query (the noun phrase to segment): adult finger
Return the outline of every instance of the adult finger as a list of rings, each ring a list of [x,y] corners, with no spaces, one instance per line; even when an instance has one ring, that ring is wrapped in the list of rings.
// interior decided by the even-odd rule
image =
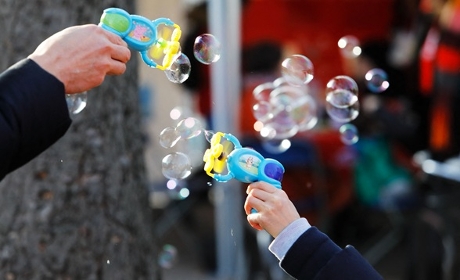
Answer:
[[[247,219],[248,221],[251,226],[252,227],[258,230],[262,230],[263,229],[261,225],[258,222],[260,214],[256,213],[254,213],[249,215],[248,214]]]
[[[105,34],[106,38],[108,38],[111,43],[118,45],[125,47],[127,47],[128,46],[126,42],[119,36],[109,31],[104,29],[101,26],[101,28]]]
[[[277,189],[277,188],[270,184],[262,181],[258,181],[258,182],[251,183],[248,187],[247,192],[248,193],[253,189],[257,189],[264,190],[264,191],[272,193],[276,191]]]
[[[130,50],[126,47],[115,45],[112,51],[111,52],[111,58],[115,60],[117,60],[121,62],[126,63],[128,62],[131,56],[131,54]]]
[[[107,75],[119,75],[123,74],[126,70],[126,64],[122,62],[116,60],[112,60],[111,64],[108,71],[107,70]]]

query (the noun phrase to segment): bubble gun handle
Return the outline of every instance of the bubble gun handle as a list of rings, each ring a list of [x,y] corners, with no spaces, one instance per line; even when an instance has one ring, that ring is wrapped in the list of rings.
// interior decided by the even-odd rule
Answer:
[[[179,41],[181,35],[181,31],[180,27],[168,18],[159,18],[152,21],[144,17],[137,15],[131,15],[123,9],[115,8],[109,8],[104,10],[100,20],[99,26],[121,37],[130,47],[139,52],[142,59],[148,66],[162,70],[168,69],[180,53],[181,48]]]

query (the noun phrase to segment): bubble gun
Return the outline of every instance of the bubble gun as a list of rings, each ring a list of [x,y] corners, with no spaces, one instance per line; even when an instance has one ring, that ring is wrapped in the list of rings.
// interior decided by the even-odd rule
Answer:
[[[130,47],[139,52],[142,59],[148,66],[162,70],[168,69],[180,53],[181,49],[179,41],[181,35],[181,31],[180,27],[168,18],[159,18],[152,21],[144,17],[137,15],[131,15],[123,9],[115,8],[109,8],[104,10],[100,20],[99,26],[121,37]]]
[[[210,141],[211,147],[204,152],[203,161],[205,162],[204,169],[207,174],[219,182],[226,182],[234,178],[244,183],[249,183],[259,181],[263,181],[271,184],[280,189],[283,175],[285,170],[283,166],[279,161],[269,158],[265,158],[259,153],[253,149],[242,146],[236,137],[227,133],[217,132],[212,137]],[[226,168],[228,172],[227,174],[222,174]]]

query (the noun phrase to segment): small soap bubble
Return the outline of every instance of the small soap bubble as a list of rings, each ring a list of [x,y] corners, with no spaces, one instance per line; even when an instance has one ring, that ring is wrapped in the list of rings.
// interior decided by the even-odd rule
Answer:
[[[195,58],[200,62],[208,65],[212,63],[216,62],[220,59],[221,53],[221,44],[215,36],[211,34],[203,34],[195,38],[194,46],[193,49]]]
[[[175,264],[177,260],[177,250],[175,246],[169,244],[165,244],[162,249],[160,253],[159,252],[158,261],[159,265],[163,268],[168,269],[172,268]]]
[[[169,68],[164,71],[166,76],[168,80],[174,83],[182,83],[187,80],[190,74],[191,68],[190,60],[189,59],[185,54],[181,53],[174,61]]]
[[[192,117],[188,117],[188,118],[181,120],[177,125],[175,129],[180,138],[185,139],[190,139],[195,137],[201,134],[203,128],[200,121],[197,119]]]
[[[66,94],[66,100],[69,112],[72,116],[78,114],[86,107],[87,103],[87,92],[85,91],[81,93],[70,94]]]
[[[348,123],[341,125],[339,129],[341,142],[347,145],[352,145],[358,142],[359,139],[357,127],[352,124]]]
[[[300,86],[304,84],[308,84],[312,80],[314,76],[314,69],[313,64],[310,59],[302,55],[297,54],[290,57],[284,59],[281,65],[282,66],[281,71],[283,76],[290,85]]]
[[[184,179],[188,177],[191,173],[192,166],[190,160],[186,154],[179,152],[175,152],[165,156],[162,161],[162,172],[165,177],[169,179]]]
[[[352,58],[356,57],[360,55],[362,51],[359,40],[354,36],[350,35],[347,35],[340,38],[338,42],[338,47],[340,48],[341,54],[345,57]]]
[[[161,133],[160,134],[159,141],[161,146],[165,148],[170,148],[174,146],[180,140],[180,136],[177,132],[175,128],[171,127],[166,127],[168,128],[163,129]]]
[[[387,73],[383,70],[378,68],[374,68],[374,69],[369,70],[365,75],[366,86],[371,92],[378,93],[385,91],[389,86],[388,78]]]

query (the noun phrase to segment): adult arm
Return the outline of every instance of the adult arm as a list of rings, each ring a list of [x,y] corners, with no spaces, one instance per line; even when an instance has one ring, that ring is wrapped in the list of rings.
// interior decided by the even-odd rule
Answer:
[[[65,98],[65,91],[64,84],[55,77],[46,71],[31,59],[25,59],[12,66],[0,75],[0,179],[10,172],[25,164],[57,141],[66,131],[71,123]]]

